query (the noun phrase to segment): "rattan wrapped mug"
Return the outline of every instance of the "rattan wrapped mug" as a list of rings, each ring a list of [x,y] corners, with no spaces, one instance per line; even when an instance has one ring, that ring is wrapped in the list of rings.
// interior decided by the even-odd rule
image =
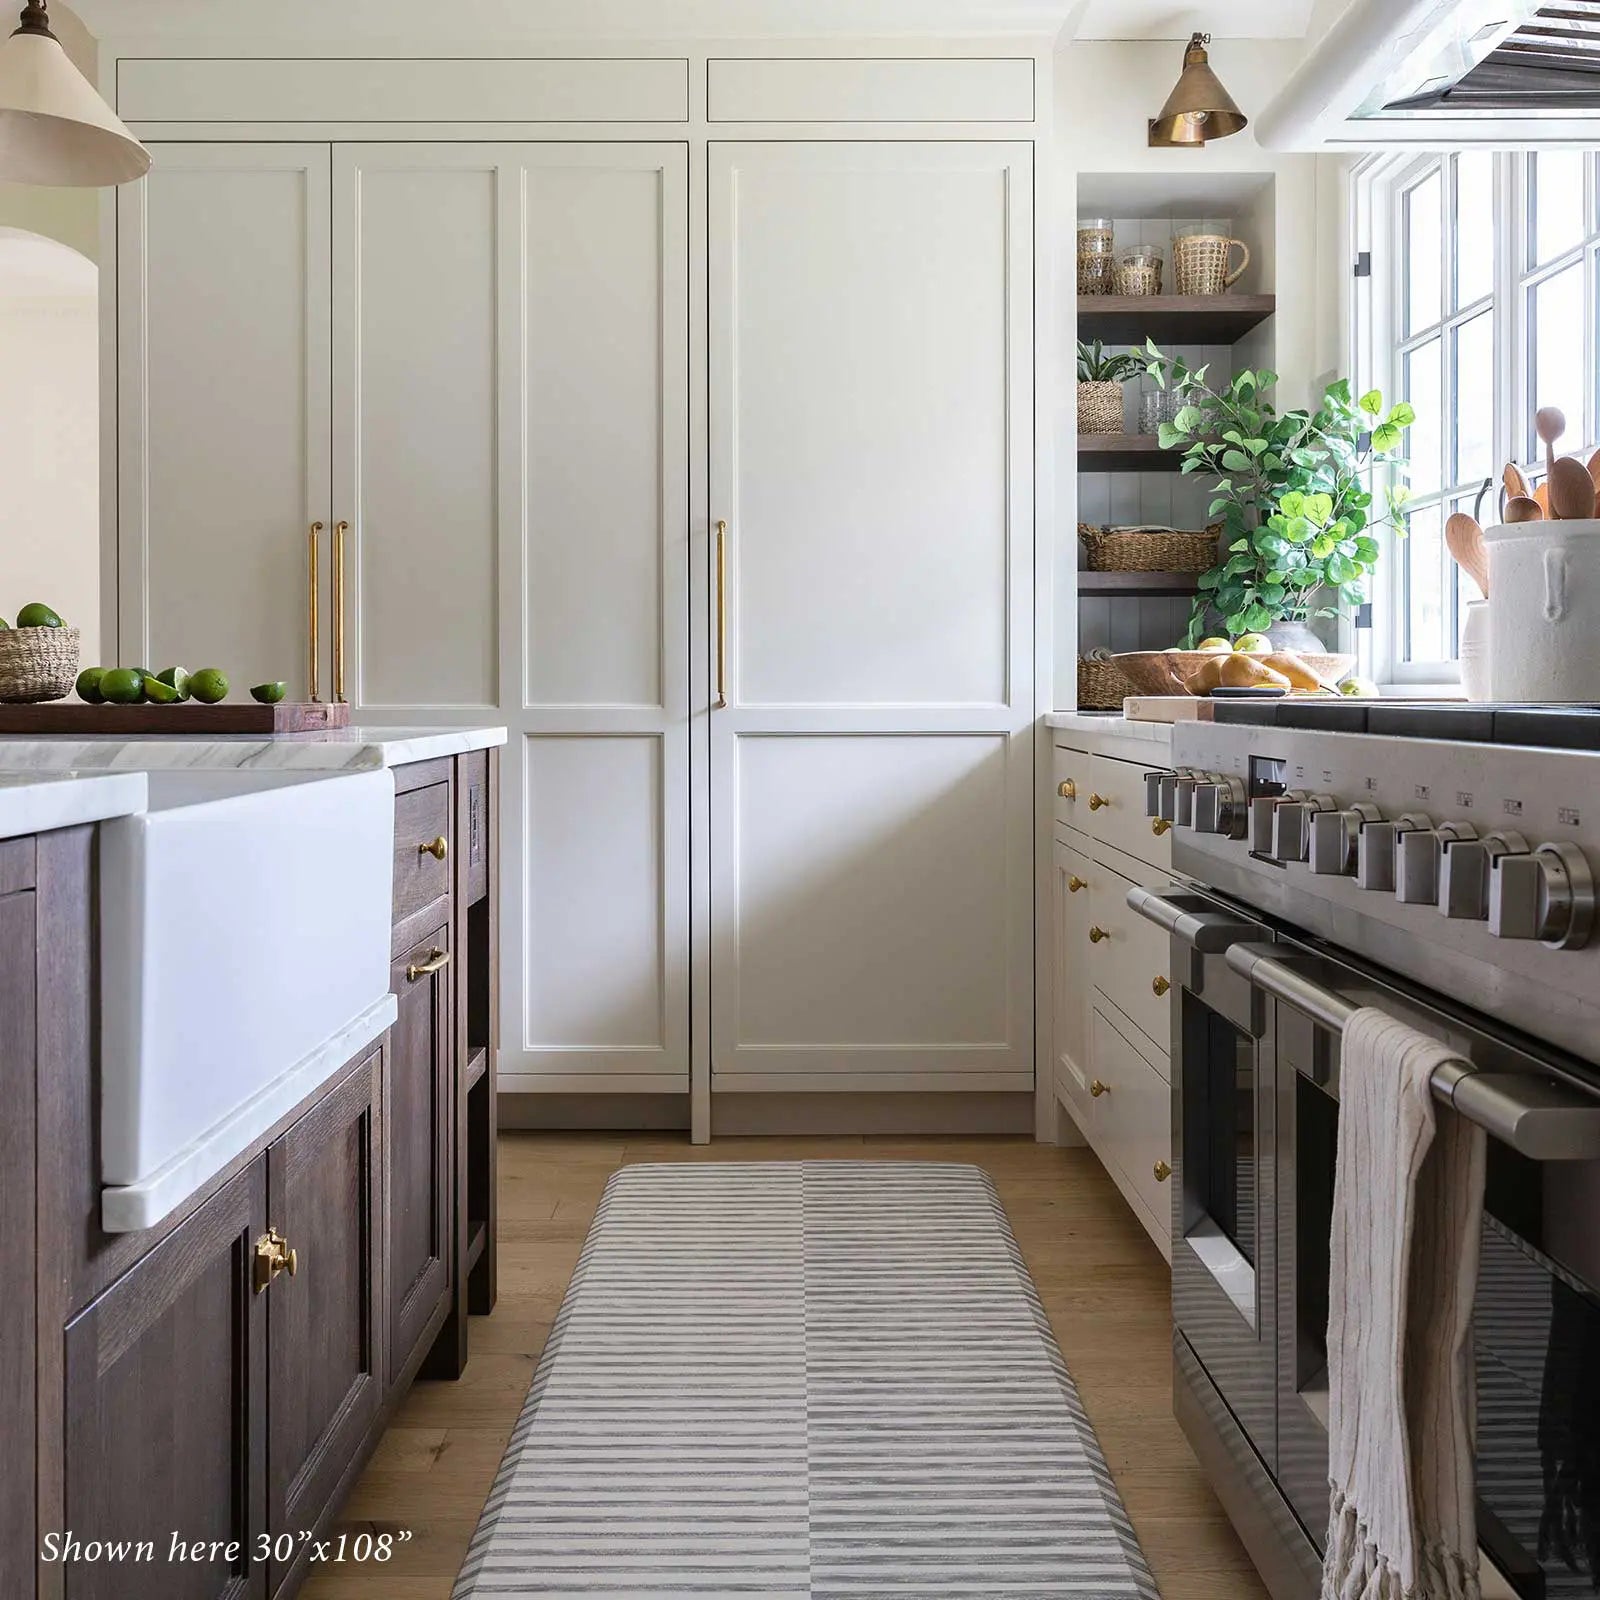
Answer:
[[[33,703],[63,699],[72,691],[79,671],[80,630],[69,627],[0,628],[0,703]]]
[[[1172,240],[1175,290],[1180,296],[1208,296],[1222,294],[1242,276],[1250,263],[1250,251],[1243,241],[1219,234],[1200,231],[1180,233]],[[1228,255],[1236,247],[1241,257],[1238,266],[1229,272]]]

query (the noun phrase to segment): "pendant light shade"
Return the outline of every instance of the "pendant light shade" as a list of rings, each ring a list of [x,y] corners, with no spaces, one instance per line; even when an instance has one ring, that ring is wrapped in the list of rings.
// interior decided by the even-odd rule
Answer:
[[[1235,134],[1247,126],[1247,120],[1210,68],[1206,47],[1211,35],[1196,32],[1185,49],[1183,72],[1157,117],[1149,121],[1149,145],[1160,147],[1200,147],[1209,141]]]
[[[149,154],[71,61],[47,23],[46,0],[31,0],[22,13],[20,26],[0,46],[0,181],[56,186],[93,187],[121,184],[143,176],[152,164]]]

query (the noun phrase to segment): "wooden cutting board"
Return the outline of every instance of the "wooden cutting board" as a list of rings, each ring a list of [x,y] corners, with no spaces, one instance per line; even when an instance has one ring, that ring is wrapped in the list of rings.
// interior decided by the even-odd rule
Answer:
[[[209,705],[191,701],[176,704],[92,705],[74,700],[24,704],[0,704],[0,735],[21,736],[77,735],[159,735],[192,736],[244,734],[265,735],[313,732],[347,727],[350,719],[349,704],[281,702],[272,706],[249,701]]]
[[[1171,723],[1189,720],[1214,721],[1214,702],[1208,698],[1191,696],[1130,696],[1124,700],[1124,715],[1129,720]]]

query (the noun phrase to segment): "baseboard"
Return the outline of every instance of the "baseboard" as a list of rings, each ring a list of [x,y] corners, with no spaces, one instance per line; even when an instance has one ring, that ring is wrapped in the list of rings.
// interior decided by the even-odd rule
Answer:
[[[712,1136],[759,1135],[1033,1134],[1035,1130],[1035,1096],[1029,1092],[968,1092],[907,1094],[899,1092],[857,1093],[736,1093],[712,1097]]]
[[[686,1130],[690,1127],[690,1103],[688,1094],[636,1094],[626,1093],[568,1094],[519,1094],[502,1092],[498,1098],[498,1116],[500,1129],[547,1130],[643,1131]]]

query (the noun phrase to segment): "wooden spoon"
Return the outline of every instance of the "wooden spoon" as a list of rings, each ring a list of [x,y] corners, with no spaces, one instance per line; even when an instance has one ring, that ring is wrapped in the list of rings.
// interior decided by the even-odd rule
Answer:
[[[1596,484],[1597,493],[1600,493],[1600,450],[1597,450],[1588,463],[1588,470],[1592,480]]]
[[[1545,520],[1544,512],[1537,501],[1527,496],[1512,496],[1507,500],[1503,515],[1508,524],[1522,523]]]
[[[1457,512],[1448,517],[1445,528],[1445,539],[1451,555],[1474,582],[1486,598],[1488,594],[1488,553],[1481,527],[1473,517],[1465,513]]]
[[[1547,471],[1553,470],[1555,463],[1554,446],[1566,430],[1566,417],[1558,407],[1541,407],[1536,413],[1534,418],[1536,433],[1545,446]]]
[[[1554,517],[1561,520],[1592,519],[1595,513],[1596,489],[1586,465],[1575,457],[1557,459],[1552,466],[1549,478],[1551,511]]]
[[[1503,471],[1502,480],[1508,497],[1513,496],[1531,497],[1533,491],[1526,476],[1516,464],[1508,462]]]

